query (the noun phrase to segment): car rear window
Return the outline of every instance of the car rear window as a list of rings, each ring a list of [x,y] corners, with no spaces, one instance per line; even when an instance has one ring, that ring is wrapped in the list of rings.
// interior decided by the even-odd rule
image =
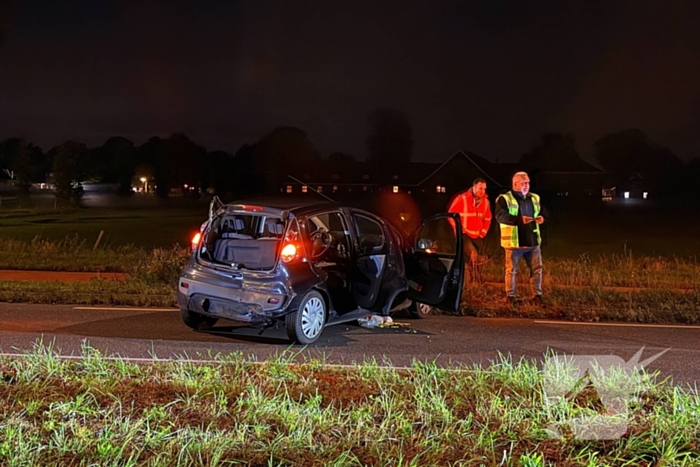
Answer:
[[[231,214],[227,213],[213,219],[206,233],[204,242],[200,251],[200,258],[209,261],[234,267],[238,269],[267,270],[274,268],[280,244],[285,232],[285,224],[283,219],[257,214]]]

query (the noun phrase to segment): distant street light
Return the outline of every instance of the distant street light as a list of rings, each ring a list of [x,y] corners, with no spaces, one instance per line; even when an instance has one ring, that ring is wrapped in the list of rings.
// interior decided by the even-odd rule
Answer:
[[[148,187],[147,178],[145,177],[140,177],[140,181],[144,184],[143,189],[144,193],[147,193],[148,191]]]

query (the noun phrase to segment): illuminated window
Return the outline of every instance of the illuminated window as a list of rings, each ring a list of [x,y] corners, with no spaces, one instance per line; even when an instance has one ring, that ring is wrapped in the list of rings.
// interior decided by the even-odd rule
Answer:
[[[643,192],[643,199],[647,199],[648,195],[648,192]]]
[[[367,186],[363,186],[363,191],[367,191]]]
[[[393,186],[393,193],[398,193],[399,191],[399,187],[397,186]]]
[[[321,193],[323,192],[323,188],[322,186],[318,186],[317,190],[320,194]]]
[[[338,190],[338,186],[336,185],[334,185],[333,188],[333,192],[336,192]]]
[[[625,199],[629,199],[629,197],[630,193],[628,192],[624,192],[624,197]]]
[[[308,188],[305,184],[301,189],[302,193],[307,193],[308,189]]]
[[[445,187],[443,186],[438,185],[437,187],[436,185],[436,193],[445,193],[446,191]]]
[[[292,193],[292,189],[293,190],[291,185],[287,185],[286,188],[286,192],[288,193]]]

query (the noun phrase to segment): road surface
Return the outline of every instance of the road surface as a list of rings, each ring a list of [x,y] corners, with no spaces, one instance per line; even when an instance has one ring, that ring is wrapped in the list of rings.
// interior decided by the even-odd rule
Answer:
[[[355,323],[332,326],[325,330],[316,345],[308,347],[290,346],[283,327],[268,329],[260,336],[258,330],[223,322],[207,332],[189,330],[181,321],[176,309],[160,309],[0,303],[0,354],[16,354],[26,352],[40,339],[46,344],[52,343],[57,351],[65,355],[80,355],[81,343],[85,341],[107,355],[141,359],[185,357],[208,360],[213,355],[238,351],[262,360],[290,349],[299,353],[298,358],[321,358],[334,363],[354,363],[373,358],[380,362],[389,362],[398,366],[410,365],[413,360],[433,361],[440,365],[480,363],[486,365],[501,354],[511,355],[514,360],[523,358],[541,361],[547,351],[578,355],[614,355],[628,361],[644,346],[642,360],[668,349],[665,353],[647,367],[650,371],[659,370],[661,377],[671,376],[677,385],[700,385],[700,326],[679,326],[574,323],[517,319],[479,318],[440,315],[421,320],[398,316],[396,320],[407,325],[392,329],[365,329]]]

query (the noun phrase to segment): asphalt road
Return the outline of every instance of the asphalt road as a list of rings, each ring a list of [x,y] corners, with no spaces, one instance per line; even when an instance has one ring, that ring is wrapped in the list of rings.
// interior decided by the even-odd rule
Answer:
[[[194,359],[208,359],[215,355],[238,351],[261,360],[290,350],[297,354],[296,359],[321,358],[328,362],[349,364],[374,358],[379,362],[403,366],[410,365],[413,360],[433,361],[442,366],[477,363],[487,365],[501,354],[510,355],[516,361],[522,357],[542,362],[547,351],[572,355],[613,355],[628,361],[644,346],[642,361],[662,351],[668,351],[646,367],[650,371],[660,370],[660,377],[672,377],[673,383],[700,387],[700,326],[599,325],[517,319],[483,319],[455,316],[434,316],[421,320],[398,316],[394,320],[407,325],[388,329],[365,329],[355,323],[332,326],[326,329],[317,343],[312,347],[291,346],[282,327],[268,329],[261,336],[258,330],[221,322],[209,332],[193,331],[182,324],[177,309],[148,309],[0,303],[0,354],[21,354],[32,348],[40,339],[45,344],[51,343],[61,355],[81,355],[81,344],[85,341],[106,355],[141,359],[186,357]]]

